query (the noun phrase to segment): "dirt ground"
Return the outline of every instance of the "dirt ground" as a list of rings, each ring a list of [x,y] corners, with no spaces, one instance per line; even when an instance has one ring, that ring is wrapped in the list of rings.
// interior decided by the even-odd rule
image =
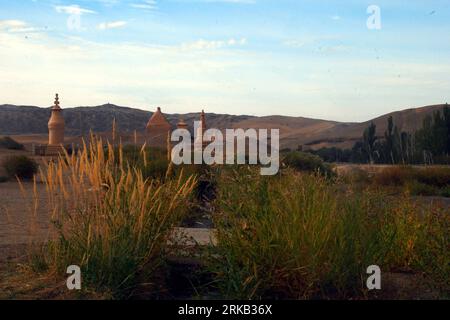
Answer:
[[[39,203],[36,217],[32,213],[31,202],[33,191],[33,183],[27,182],[22,184],[23,191],[18,182],[12,182],[0,183],[0,245],[4,245],[27,244],[31,240],[39,242],[44,241],[48,238],[48,233],[50,222],[49,214],[47,208],[47,197],[45,193],[45,186],[42,184],[37,184],[37,192]]]
[[[33,195],[33,182],[22,182],[22,186],[14,179],[4,183],[0,183],[0,246],[4,245],[16,245],[27,244],[31,241],[41,242],[48,239],[48,233],[50,222],[47,206],[48,201],[45,191],[45,187],[37,175],[37,189],[38,207],[37,214],[34,218],[31,207]],[[14,150],[0,149],[0,176],[7,176],[1,163],[10,156],[25,155],[32,158],[41,166],[47,161],[44,157],[33,157],[30,150],[31,146],[26,144],[26,150]],[[35,137],[32,136],[30,141],[36,143]],[[0,256],[2,252],[2,248],[0,247]],[[25,143],[29,140],[20,142]]]

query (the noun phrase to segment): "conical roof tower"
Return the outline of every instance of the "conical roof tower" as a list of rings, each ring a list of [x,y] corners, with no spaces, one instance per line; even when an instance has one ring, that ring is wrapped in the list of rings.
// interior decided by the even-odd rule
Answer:
[[[158,107],[156,112],[154,113],[150,119],[147,124],[147,129],[154,128],[158,128],[162,127],[170,129],[170,127],[171,127],[169,123],[166,119],[164,115],[163,115],[160,107]]]
[[[171,125],[166,119],[162,112],[160,107],[158,107],[156,112],[152,116],[148,122],[146,127],[147,137],[147,142],[149,146],[165,147],[167,144],[167,137],[171,130]]]

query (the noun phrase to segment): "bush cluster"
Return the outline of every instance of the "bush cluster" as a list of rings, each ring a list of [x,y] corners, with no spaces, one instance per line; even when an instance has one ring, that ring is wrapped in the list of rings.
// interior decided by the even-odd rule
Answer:
[[[3,166],[8,176],[11,178],[17,177],[21,179],[32,179],[37,172],[38,168],[38,164],[32,159],[26,156],[10,156],[3,161]]]
[[[308,153],[301,152],[297,151],[293,151],[286,154],[282,161],[283,165],[299,171],[312,172],[317,172],[328,177],[334,177],[335,174],[330,165],[326,163],[318,156]]]
[[[0,148],[4,148],[12,150],[24,150],[24,145],[19,143],[10,137],[6,136],[7,137],[0,138]]]

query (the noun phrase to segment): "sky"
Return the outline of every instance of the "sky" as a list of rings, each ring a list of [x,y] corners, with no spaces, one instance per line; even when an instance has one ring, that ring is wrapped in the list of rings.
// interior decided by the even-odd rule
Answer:
[[[299,116],[341,121],[365,121],[388,112],[427,105],[450,102],[450,1],[445,0],[235,0],[37,0],[0,0],[0,104],[6,103],[47,107],[52,104],[55,92],[59,92],[62,107],[89,106],[111,103],[152,111],[159,106],[167,113],[209,112],[230,114]]]

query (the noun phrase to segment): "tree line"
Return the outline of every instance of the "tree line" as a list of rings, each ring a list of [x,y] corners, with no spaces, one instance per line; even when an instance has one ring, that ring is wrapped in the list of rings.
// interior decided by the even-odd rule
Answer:
[[[328,162],[345,162],[360,163],[383,164],[450,164],[450,108],[447,103],[442,110],[435,111],[433,114],[425,117],[422,124],[422,128],[412,133],[403,131],[395,124],[392,115],[388,119],[387,130],[381,135],[377,135],[377,130],[376,125],[372,122],[364,131],[360,140],[355,143],[352,149],[342,149],[334,147],[330,148],[324,148],[310,152],[319,156]]]

